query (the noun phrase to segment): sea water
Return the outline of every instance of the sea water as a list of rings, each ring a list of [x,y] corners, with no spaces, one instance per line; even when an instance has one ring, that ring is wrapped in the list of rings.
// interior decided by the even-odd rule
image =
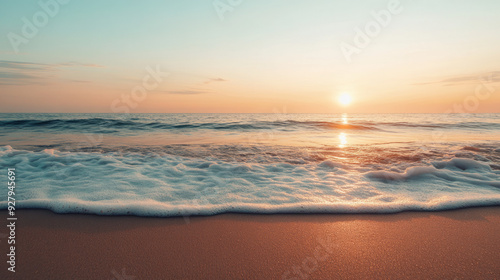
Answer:
[[[0,114],[0,166],[6,175],[8,167],[16,170],[16,207],[49,209],[58,213],[90,213],[103,215],[176,216],[189,215],[208,215],[227,212],[252,213],[390,213],[408,210],[432,211],[475,206],[500,205],[500,114],[122,114]],[[0,208],[7,208],[6,196],[2,197]]]

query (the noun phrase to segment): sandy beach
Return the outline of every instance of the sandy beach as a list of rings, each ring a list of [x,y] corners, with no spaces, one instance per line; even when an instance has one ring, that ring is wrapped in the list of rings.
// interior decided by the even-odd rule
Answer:
[[[19,210],[16,231],[16,273],[7,272],[5,261],[0,275],[2,279],[258,279],[413,279],[421,278],[460,279],[500,279],[500,207],[487,207],[438,212],[409,212],[381,215],[348,214],[342,215],[254,215],[228,214],[206,217],[151,218],[122,216],[100,216],[77,214],[57,214],[44,210]],[[7,242],[4,234],[0,244],[3,252],[7,252]]]

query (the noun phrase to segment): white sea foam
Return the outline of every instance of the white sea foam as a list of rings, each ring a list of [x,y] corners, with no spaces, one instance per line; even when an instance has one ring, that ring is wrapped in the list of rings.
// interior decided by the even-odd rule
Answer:
[[[370,165],[361,165],[333,158],[316,160],[311,155],[294,163],[288,158],[274,156],[273,159],[257,157],[247,162],[224,159],[222,153],[206,157],[164,154],[155,152],[146,153],[132,152],[64,152],[53,149],[46,149],[38,152],[14,149],[4,145],[0,150],[0,165],[3,169],[16,166],[16,199],[18,208],[45,208],[60,213],[90,213],[103,215],[175,216],[180,215],[206,215],[227,212],[265,213],[387,213],[409,210],[438,210],[487,205],[500,205],[500,176],[498,170],[493,170],[488,163],[466,158],[443,158],[439,160],[416,162],[375,163]],[[7,201],[1,201],[0,206],[6,209]],[[272,147],[273,151],[279,154],[279,147]]]

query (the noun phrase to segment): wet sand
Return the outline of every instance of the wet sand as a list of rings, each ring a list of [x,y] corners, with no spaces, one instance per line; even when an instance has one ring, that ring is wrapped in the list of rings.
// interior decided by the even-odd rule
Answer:
[[[260,215],[226,214],[208,217],[170,218],[157,218],[71,214],[57,214],[44,210],[18,210],[16,226],[16,273],[7,272],[7,228],[0,231],[0,246],[4,261],[0,273],[0,279],[250,279],[405,279],[428,278],[453,279],[500,279],[500,207],[484,207],[438,212],[406,212],[397,214],[287,215]]]

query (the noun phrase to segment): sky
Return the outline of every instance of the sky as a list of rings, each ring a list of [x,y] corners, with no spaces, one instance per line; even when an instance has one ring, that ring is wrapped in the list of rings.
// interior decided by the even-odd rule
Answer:
[[[16,1],[0,0],[0,112],[132,113],[500,113],[500,0],[459,1],[373,0],[346,1],[324,0],[308,1],[286,0],[206,0],[200,1],[60,0]],[[339,96],[347,96],[352,100],[349,104],[338,102]]]

